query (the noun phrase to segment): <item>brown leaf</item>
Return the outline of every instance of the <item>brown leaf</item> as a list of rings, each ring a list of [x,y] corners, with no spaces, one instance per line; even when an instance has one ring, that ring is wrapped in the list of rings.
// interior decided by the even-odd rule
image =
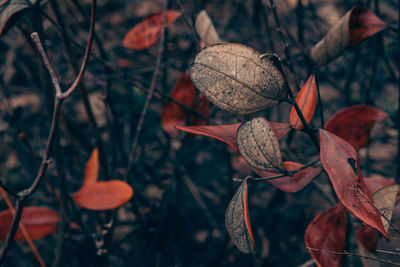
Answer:
[[[80,206],[87,209],[100,211],[101,210],[108,210],[116,208],[121,206],[130,200],[133,194],[133,190],[131,186],[123,181],[117,180],[112,180],[108,181],[102,181],[83,187],[78,191],[77,191],[73,197],[74,201]]]
[[[311,75],[301,89],[296,97],[296,101],[307,123],[310,123],[313,117],[315,111],[317,100],[317,88],[315,79],[315,75]],[[293,105],[290,112],[290,119],[289,117],[290,124],[293,129],[300,130],[304,128],[304,127]]]
[[[202,41],[203,42],[207,45],[212,45],[218,43],[222,42],[221,41],[212,21],[205,10],[203,10],[199,12],[199,13],[196,17],[195,24],[195,28],[197,33],[200,37]]]
[[[249,213],[248,208],[248,190],[247,179],[245,179],[237,190],[230,202],[227,208],[225,216],[225,221],[227,230],[233,242],[238,249],[244,253],[252,253],[254,250],[254,240],[251,228]]]
[[[331,117],[327,122],[324,129],[338,136],[346,141],[352,145],[358,150],[365,147],[369,144],[370,136],[370,132],[375,123],[387,118],[388,114],[376,108],[364,105],[356,105],[351,107],[345,108],[341,110]]]
[[[399,190],[399,186],[398,184],[394,184],[383,188],[377,191],[372,197],[376,208],[380,211],[382,223],[386,232],[388,232],[393,213],[394,207],[395,207],[396,199]]]
[[[317,250],[310,249],[309,252],[319,267],[342,267],[343,255],[332,254],[328,252],[343,252],[345,245],[346,237],[346,212],[342,205],[339,203],[333,207],[317,215],[309,225],[306,230],[305,235],[305,240],[306,246]]]
[[[297,192],[301,190],[305,187],[315,178],[321,173],[321,168],[315,167],[310,166],[296,173],[292,176],[286,176],[278,179],[266,180],[271,184],[281,190],[286,192],[291,193]],[[304,166],[303,164],[289,161],[283,162],[285,169],[289,171],[294,171]],[[279,175],[279,173],[273,173],[261,170],[254,169],[254,173],[255,172],[262,177],[271,177]]]
[[[87,162],[85,167],[84,178],[83,186],[87,186],[96,183],[98,178],[99,172],[99,166],[98,149],[96,148],[94,149],[93,149],[92,153],[88,161]]]
[[[208,117],[209,111],[209,107],[207,98],[202,94],[197,101],[196,98],[196,90],[190,78],[189,72],[187,71],[183,73],[176,83],[170,94],[170,97],[180,103],[201,113],[204,117]],[[169,100],[163,108],[161,115],[161,123],[163,130],[167,132],[170,136],[176,136],[178,132],[175,126],[179,125],[183,125],[187,123],[190,116],[190,122],[194,124],[204,125],[207,122],[202,119],[199,119],[194,116],[191,116],[187,110],[175,103]]]
[[[329,177],[338,198],[343,205],[355,216],[368,225],[376,229],[380,232],[387,238],[389,238],[382,224],[379,213],[373,205],[373,201],[359,169],[358,160],[358,155],[355,149],[348,143],[342,139],[322,129],[319,130],[320,146],[320,156],[322,164]]]
[[[346,48],[356,45],[365,39],[381,31],[387,27],[386,23],[377,18],[374,13],[363,7],[355,7],[346,13],[334,27],[332,27],[322,40],[315,45],[311,50],[311,59],[319,66],[325,65],[338,57],[344,52]]]
[[[195,134],[207,136],[221,141],[226,143],[232,148],[237,151],[238,151],[236,139],[236,134],[239,127],[242,123],[235,123],[237,124],[225,125],[216,125],[194,126],[176,126],[177,129],[190,133]],[[282,123],[270,122],[270,124],[274,131],[276,135],[278,140],[281,140],[290,130],[290,126],[286,123]]]
[[[243,115],[253,113],[275,105],[286,96],[286,92],[285,83],[282,75],[272,62],[265,58],[260,59],[260,54],[251,48],[239,44],[227,43],[222,43],[206,47],[198,54],[190,68],[191,78],[197,88],[202,92],[218,107],[229,112],[239,115]]]
[[[36,240],[41,239],[46,236],[56,232],[60,221],[60,217],[57,212],[49,208],[33,206],[24,207],[20,221],[24,226],[32,240]],[[13,217],[13,213],[9,210],[4,211],[0,212],[0,240],[4,242],[6,238],[11,226]],[[14,240],[19,241],[24,241],[25,239],[24,235],[19,227],[15,236]]]
[[[140,50],[145,49],[152,46],[157,43],[160,37],[163,30],[164,18],[164,14],[162,11],[151,16],[134,26],[125,36],[123,40],[122,45],[126,48],[134,50]],[[177,19],[182,15],[181,12],[173,10],[168,10],[166,13],[166,25],[167,27],[173,23]]]
[[[249,165],[255,168],[272,172],[276,172],[281,173],[286,171],[283,165],[281,153],[278,141],[274,132],[270,124],[266,119],[259,117],[242,123],[237,132],[237,141],[239,152]]]

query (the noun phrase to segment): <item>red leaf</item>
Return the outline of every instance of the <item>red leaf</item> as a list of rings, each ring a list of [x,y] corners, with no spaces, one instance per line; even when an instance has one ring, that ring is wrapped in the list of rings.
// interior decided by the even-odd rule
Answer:
[[[160,37],[163,30],[164,14],[165,13],[161,12],[153,15],[144,20],[133,27],[125,36],[123,40],[122,45],[126,48],[134,50],[141,50],[147,48],[156,44]],[[168,26],[181,16],[181,12],[173,10],[168,10],[166,13],[166,26]]]
[[[98,149],[96,148],[94,149],[93,149],[92,153],[88,161],[87,162],[85,167],[84,178],[83,186],[90,185],[96,183],[98,178],[99,170],[99,166]]]
[[[289,193],[293,193],[301,190],[311,182],[315,178],[320,174],[322,168],[310,166],[298,172],[291,177],[287,176],[280,178],[276,179],[268,180],[267,181],[276,187],[281,190]],[[289,161],[285,161],[284,165],[287,171],[293,171],[300,168],[304,166],[303,164]],[[271,177],[279,175],[278,173],[273,173],[253,168],[254,172],[255,172],[262,177]]]
[[[49,208],[33,206],[26,206],[23,210],[20,223],[23,224],[32,240],[37,240],[56,232],[58,229],[58,225],[60,221],[60,217],[57,212]],[[11,226],[13,217],[13,213],[9,210],[4,211],[0,212],[0,240],[4,242],[6,238]],[[19,227],[15,236],[14,240],[19,241],[24,241],[25,237]]]
[[[229,204],[226,211],[225,218],[226,227],[229,234],[233,242],[239,250],[245,253],[250,253],[254,251],[254,240],[251,227],[249,214],[248,207],[248,190],[247,179],[245,179],[234,195]]]
[[[131,186],[123,181],[117,180],[112,180],[108,181],[102,181],[83,187],[78,191],[74,194],[73,198],[78,205],[84,208],[91,210],[107,210],[116,208],[124,204],[129,201],[133,194],[133,190]]]
[[[357,238],[357,241],[363,246],[370,251],[373,252],[376,250],[378,241],[378,238],[376,230],[368,226],[363,226],[358,230],[356,234]]]
[[[325,129],[343,139],[352,145],[358,150],[368,145],[370,138],[370,132],[375,123],[381,121],[387,117],[387,113],[373,107],[362,105],[358,105],[350,107],[341,110],[331,117],[326,124]]]
[[[357,152],[351,145],[342,139],[324,130],[319,130],[320,146],[320,156],[322,164],[329,177],[338,198],[343,205],[355,216],[368,225],[378,230],[387,238],[389,237],[383,227],[379,213],[373,205],[373,200],[359,169]]]
[[[383,30],[387,27],[387,24],[376,16],[374,13],[367,9],[362,7],[354,7],[352,11],[350,18],[349,25],[350,33],[348,46],[351,47],[356,45],[364,40],[369,37]]]
[[[301,89],[296,97],[296,101],[300,109],[301,110],[306,121],[308,124],[312,119],[315,111],[317,100],[317,88],[315,79],[315,75],[311,75]],[[293,129],[300,130],[304,128],[304,127],[293,105],[290,112],[290,119],[289,117],[290,124]]]
[[[308,250],[319,267],[329,267],[342,266],[343,255],[338,255],[330,252],[337,252],[342,253],[345,246],[346,224],[346,215],[345,210],[342,205],[339,203],[333,207],[317,215],[309,225],[306,230],[305,235],[305,243],[308,248],[313,248]],[[318,250],[311,250],[316,249]]]
[[[182,104],[197,111],[205,117],[208,117],[209,113],[209,106],[207,98],[204,95],[200,94],[199,98],[196,102],[196,90],[190,78],[189,72],[187,71],[181,75],[170,94],[170,97]],[[183,125],[187,123],[189,115],[190,115],[187,110],[172,101],[168,101],[164,107],[161,114],[161,123],[162,127],[169,135],[176,136],[178,132],[175,127],[177,125]],[[203,125],[207,122],[202,119],[199,119],[194,116],[190,116],[190,123]]]
[[[189,133],[207,136],[221,141],[227,144],[235,150],[238,151],[236,139],[236,134],[239,127],[242,123],[235,123],[237,124],[225,125],[216,125],[194,126],[177,126],[176,128],[182,131],[188,132]],[[290,130],[290,126],[286,123],[269,122],[272,127],[278,140],[281,140]]]
[[[369,178],[364,178],[365,184],[366,182],[367,187],[371,194],[372,195],[374,194],[381,189],[388,186],[395,184],[395,181],[383,178],[377,177],[373,177]]]

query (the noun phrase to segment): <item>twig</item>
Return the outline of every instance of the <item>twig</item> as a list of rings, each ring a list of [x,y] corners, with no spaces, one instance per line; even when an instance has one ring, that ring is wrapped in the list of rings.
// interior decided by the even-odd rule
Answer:
[[[25,200],[35,192],[41,181],[46,174],[48,166],[51,162],[50,157],[51,152],[55,139],[58,128],[58,122],[59,122],[61,106],[63,102],[70,94],[63,98],[61,90],[55,89],[56,91],[55,103],[49,134],[47,141],[43,158],[37,175],[29,188],[18,193],[18,197],[16,202],[16,206],[10,230],[7,236],[5,243],[2,248],[0,254],[0,267],[2,264],[7,254],[10,249],[19,225]],[[44,51],[40,49],[41,43],[38,35],[33,32],[32,37],[42,56],[46,67],[51,74],[52,67],[50,63],[45,61],[46,55]],[[82,73],[78,74],[73,84],[79,84],[86,66],[82,66],[81,69]],[[89,27],[91,28],[89,39],[89,42],[92,42],[93,38],[94,25],[95,20],[93,19],[90,21],[94,24]],[[82,64],[86,65],[91,49],[91,44],[89,44],[87,53],[85,55],[86,60],[84,59]],[[92,18],[95,18],[95,12],[96,0],[92,0]],[[57,84],[53,84],[54,88],[60,87],[55,78],[51,80]],[[72,92],[76,89],[71,86],[68,90],[73,89]]]
[[[292,171],[287,171],[287,173],[282,174],[270,177],[266,177],[256,178],[251,176],[247,176],[246,178],[250,179],[254,181],[266,181],[280,178],[290,176],[292,176],[297,173],[311,166],[316,164],[316,163],[320,162],[320,159],[319,159],[312,162],[308,163],[301,167]],[[241,182],[245,180],[245,179],[234,178],[234,181]]]
[[[400,266],[400,263],[394,262],[390,260],[382,259],[374,257],[357,254],[353,252],[345,252],[347,251],[339,252],[326,250],[322,250],[322,249],[306,247],[306,248],[310,250],[319,252],[332,254],[339,255],[349,256],[354,257],[358,257],[367,259],[383,263],[386,263],[391,264],[396,266]]]
[[[317,90],[318,102],[318,106],[320,114],[321,126],[322,129],[324,129],[324,124],[325,124],[324,120],[323,109],[323,105],[321,97],[320,89],[319,84],[319,72],[317,68],[315,68],[313,72],[314,72],[316,86]]]
[[[134,165],[137,161],[138,157],[137,152],[137,148],[139,139],[143,126],[144,120],[150,105],[150,102],[153,96],[155,89],[157,81],[157,77],[159,73],[160,69],[161,60],[164,52],[164,48],[163,44],[164,42],[166,22],[166,10],[164,10],[163,32],[160,38],[158,55],[157,57],[155,70],[153,74],[152,81],[146,99],[139,121],[137,125],[133,143],[129,157],[129,161],[126,173],[128,177]]]
[[[398,79],[398,101],[397,120],[397,126],[398,132],[397,153],[397,162],[400,162],[400,76]],[[397,31],[398,35],[398,48],[400,52],[400,8],[398,8],[398,27]],[[398,183],[400,183],[400,164],[397,164],[396,177],[397,184]],[[398,67],[399,72],[400,74],[400,67]],[[399,6],[400,4],[400,0],[398,2]]]

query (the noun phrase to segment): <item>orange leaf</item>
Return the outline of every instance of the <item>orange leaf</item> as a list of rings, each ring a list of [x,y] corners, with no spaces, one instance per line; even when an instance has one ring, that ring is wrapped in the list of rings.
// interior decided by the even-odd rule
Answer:
[[[201,114],[205,117],[208,117],[209,113],[209,106],[207,98],[202,94],[200,94],[199,98],[196,102],[196,90],[190,78],[189,72],[185,71],[181,76],[176,83],[173,89],[170,94],[170,97],[183,105],[195,110]],[[161,115],[161,123],[162,127],[168,134],[172,136],[176,136],[178,132],[175,126],[178,125],[185,125],[188,121],[188,117],[190,117],[190,124],[196,124],[203,125],[207,122],[194,116],[188,116],[189,112],[179,105],[169,100],[163,108]]]
[[[346,239],[345,237],[346,233],[346,214],[342,204],[338,203],[333,207],[317,215],[309,225],[306,230],[305,235],[305,243],[308,248],[312,248],[309,251],[316,263],[320,267],[336,267],[342,266],[343,255],[337,255],[326,251],[343,253]],[[311,250],[316,249],[318,250]]]
[[[356,105],[341,110],[332,116],[327,122],[324,129],[338,136],[346,141],[352,145],[358,150],[368,145],[370,138],[370,132],[375,123],[381,121],[386,118],[388,114],[376,108],[364,105]]]
[[[59,214],[55,211],[49,208],[33,206],[26,206],[23,210],[20,223],[23,224],[32,240],[36,240],[40,239],[57,231],[60,220]],[[0,240],[4,242],[6,238],[11,226],[13,217],[13,212],[10,210],[6,210],[1,212],[0,213]],[[14,240],[19,241],[24,241],[25,239],[24,235],[19,227],[15,236]]]
[[[125,36],[123,40],[122,45],[126,48],[134,50],[140,50],[145,49],[152,46],[157,43],[160,37],[163,30],[164,14],[165,13],[161,12],[153,15],[144,20],[133,27]],[[181,16],[181,12],[173,10],[168,10],[166,13],[166,26],[168,26]]]
[[[98,149],[96,148],[94,149],[93,149],[92,153],[88,161],[87,162],[85,167],[84,178],[83,186],[87,186],[93,184],[97,182],[99,171],[99,166]]]
[[[320,158],[323,166],[328,175],[337,196],[340,201],[345,207],[350,212],[366,224],[381,232],[386,238],[389,238],[383,226],[379,213],[373,205],[373,200],[362,176],[359,168],[357,151],[348,143],[342,139],[324,130],[319,130],[320,146]]]
[[[82,187],[79,191],[76,192],[73,198],[78,205],[84,208],[91,210],[108,210],[113,209],[119,207],[129,201],[133,194],[133,190],[131,186],[123,181],[117,180],[112,180],[108,181],[102,181]]]
[[[300,109],[301,110],[306,121],[308,124],[312,119],[315,111],[317,100],[317,88],[315,79],[315,75],[311,75],[301,89],[296,97],[296,101]],[[304,127],[293,105],[290,112],[290,124],[293,129],[300,130],[304,128]]]
[[[315,178],[320,174],[322,168],[310,166],[296,173],[291,177],[287,176],[280,178],[270,180],[266,180],[271,184],[281,190],[289,193],[293,193],[301,190],[311,182]],[[304,166],[303,164],[289,161],[286,161],[283,163],[287,171],[293,171],[300,168]],[[263,177],[271,177],[279,175],[279,173],[273,173],[253,168],[254,172]]]
[[[235,123],[237,124],[223,125],[216,125],[194,126],[176,126],[177,129],[190,133],[194,134],[207,136],[221,141],[227,144],[235,150],[238,151],[236,139],[236,134],[239,127],[242,123]],[[281,140],[290,130],[289,124],[285,123],[269,122],[272,127],[278,140]]]
[[[383,30],[387,27],[387,24],[376,16],[374,13],[367,9],[362,7],[356,7],[352,9],[352,10],[349,22],[349,30],[350,28],[348,46],[351,47],[356,45],[364,40],[369,37]]]

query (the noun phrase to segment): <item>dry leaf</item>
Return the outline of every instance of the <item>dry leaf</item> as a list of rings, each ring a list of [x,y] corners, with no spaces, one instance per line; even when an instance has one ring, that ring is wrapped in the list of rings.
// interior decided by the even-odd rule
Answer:
[[[347,48],[355,45],[367,38],[386,28],[386,23],[380,20],[374,13],[363,7],[355,7],[346,13],[334,27],[332,27],[322,40],[315,45],[311,50],[311,59],[319,66],[325,65],[340,56],[345,50]]]
[[[274,132],[270,124],[266,119],[259,117],[242,123],[237,132],[237,141],[239,152],[249,165],[255,168],[273,172],[281,173],[285,171],[284,165],[283,165],[281,153],[278,141]]]
[[[222,109],[235,114],[240,115],[250,114],[259,111],[276,104],[286,96],[286,91],[284,79],[279,70],[267,58],[259,59],[260,53],[251,48],[239,44],[226,43],[209,46],[199,52],[190,68],[191,78],[197,88],[202,92],[217,106]]]
[[[252,233],[248,208],[248,190],[247,179],[245,179],[234,195],[229,204],[226,211],[225,218],[226,227],[231,238],[233,242],[238,249],[244,253],[252,253],[254,250],[254,239]]]
[[[399,186],[398,184],[394,184],[381,189],[376,192],[373,196],[374,203],[376,208],[380,211],[382,223],[386,232],[388,232],[390,226],[390,222],[392,217],[397,195],[398,194]]]
[[[205,10],[201,10],[203,11],[200,11],[196,18],[195,25],[196,31],[197,33],[200,37],[203,42],[207,45],[211,45],[216,44],[221,42],[221,41],[212,21]]]

